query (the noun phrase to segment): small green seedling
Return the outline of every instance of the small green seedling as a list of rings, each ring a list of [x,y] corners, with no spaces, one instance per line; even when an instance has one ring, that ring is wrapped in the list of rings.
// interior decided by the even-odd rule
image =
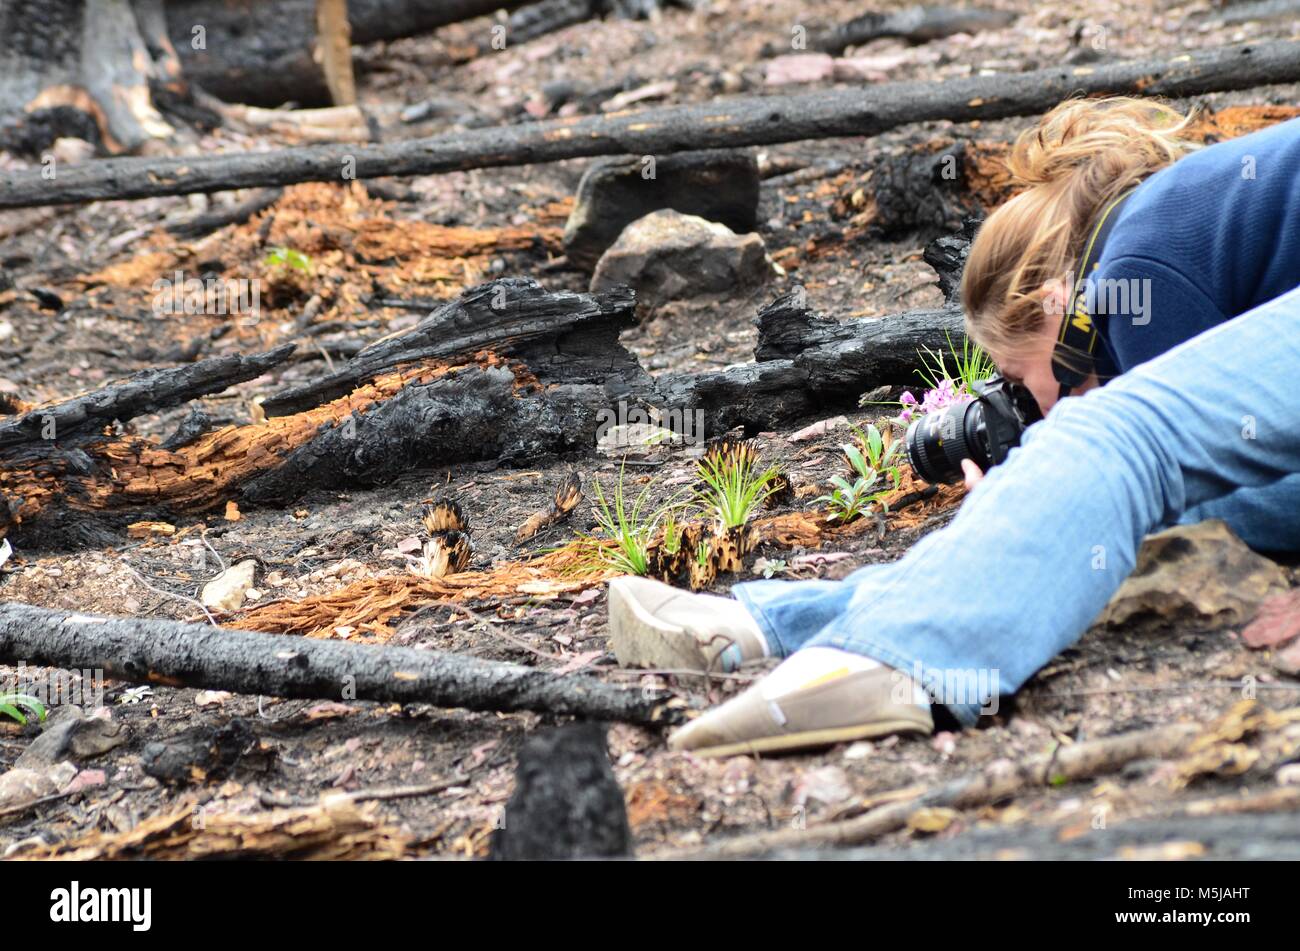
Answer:
[[[644,575],[649,571],[649,548],[660,522],[669,510],[668,505],[650,510],[648,497],[653,484],[648,484],[629,505],[624,488],[624,469],[620,467],[619,478],[611,498],[607,498],[598,478],[592,478],[593,510],[598,525],[605,538],[579,537],[593,543],[592,552],[594,559],[603,567],[612,568],[625,574]]]
[[[886,508],[882,498],[886,491],[875,489],[876,480],[859,477],[852,483],[840,476],[832,476],[830,480],[833,488],[830,494],[819,497],[814,502],[826,504],[829,511],[827,520],[848,523],[863,515],[871,504],[875,504],[882,509]]]
[[[272,249],[263,261],[266,265],[272,267],[284,267],[298,270],[305,274],[312,274],[312,259],[304,253],[290,248],[281,246]]]
[[[900,478],[900,466],[896,460],[902,443],[895,441],[886,446],[883,435],[874,424],[868,424],[865,429],[851,427],[857,442],[840,445],[841,449],[857,476],[874,483],[879,475],[886,474],[890,477],[892,487],[897,488]]]
[[[738,458],[731,456],[701,459],[697,467],[698,475],[705,485],[696,495],[695,504],[700,510],[712,516],[723,529],[737,528],[746,524],[756,509],[780,487],[775,482],[780,468],[772,466],[760,473],[755,471],[750,453],[741,453]]]
[[[28,711],[40,721],[45,721],[47,714],[46,707],[35,697],[28,695],[14,692],[0,695],[0,716],[7,716],[22,725],[28,725],[28,716],[24,714],[23,710]]]

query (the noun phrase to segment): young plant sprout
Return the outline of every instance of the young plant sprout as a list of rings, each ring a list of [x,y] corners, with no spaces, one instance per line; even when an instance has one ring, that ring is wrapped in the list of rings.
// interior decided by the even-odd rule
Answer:
[[[283,267],[298,270],[305,274],[312,274],[312,260],[307,254],[290,248],[281,246],[273,248],[264,259],[264,264],[273,267]]]
[[[15,692],[0,694],[0,716],[7,716],[22,725],[27,725],[29,717],[22,711],[27,710],[40,721],[45,721],[47,714],[46,707],[35,697]]]
[[[900,466],[896,459],[902,444],[897,441],[886,441],[885,437],[874,424],[868,424],[865,429],[851,427],[856,443],[846,443],[840,447],[855,474],[873,484],[880,474],[889,475],[892,488],[897,488],[900,478]]]
[[[754,512],[767,498],[780,489],[777,479],[779,467],[773,466],[757,473],[756,456],[750,444],[740,443],[733,449],[708,453],[698,462],[697,471],[705,486],[696,492],[695,506],[713,517],[721,530],[737,528],[746,524]]]
[[[670,507],[650,508],[649,497],[652,484],[647,484],[629,506],[624,487],[624,469],[620,468],[619,477],[611,500],[607,498],[599,479],[592,478],[593,510],[600,530],[605,537],[580,536],[590,547],[588,558],[602,568],[611,568],[625,574],[646,575],[650,565],[649,549],[661,521]]]
[[[875,479],[859,477],[851,484],[841,476],[832,476],[830,480],[833,487],[831,493],[817,498],[814,502],[826,504],[828,511],[827,521],[838,521],[843,524],[853,521],[865,514],[870,506],[874,504],[882,510],[888,508],[882,498],[888,490],[874,489],[879,477]]]

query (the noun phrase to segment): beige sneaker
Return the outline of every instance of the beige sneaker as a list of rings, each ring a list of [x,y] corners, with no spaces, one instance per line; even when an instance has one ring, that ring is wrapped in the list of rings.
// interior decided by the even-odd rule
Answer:
[[[934,725],[928,704],[913,703],[914,692],[913,679],[889,667],[881,666],[830,677],[772,699],[765,697],[762,682],[682,727],[669,738],[670,749],[687,750],[709,757],[796,750],[898,733],[931,733]]]
[[[767,652],[767,644],[761,630],[743,605],[734,599],[688,592],[654,580],[633,576],[612,579],[608,585],[609,630],[610,642],[620,665],[698,671],[734,670],[744,661],[764,657]]]

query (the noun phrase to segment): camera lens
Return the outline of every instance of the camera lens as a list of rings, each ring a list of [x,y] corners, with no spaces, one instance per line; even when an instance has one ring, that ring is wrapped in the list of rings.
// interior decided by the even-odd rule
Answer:
[[[973,400],[962,404],[953,405],[915,420],[906,431],[905,444],[910,463],[921,478],[930,483],[950,483],[958,481],[963,477],[961,462],[963,458],[971,458],[983,469],[988,469],[989,462],[983,436],[985,429],[985,403],[981,400]]]

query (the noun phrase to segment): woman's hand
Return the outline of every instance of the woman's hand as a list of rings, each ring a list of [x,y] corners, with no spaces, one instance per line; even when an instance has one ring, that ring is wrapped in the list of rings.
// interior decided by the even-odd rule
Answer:
[[[984,476],[983,472],[975,462],[970,459],[962,459],[961,465],[964,476],[964,480],[967,490],[973,489]]]

